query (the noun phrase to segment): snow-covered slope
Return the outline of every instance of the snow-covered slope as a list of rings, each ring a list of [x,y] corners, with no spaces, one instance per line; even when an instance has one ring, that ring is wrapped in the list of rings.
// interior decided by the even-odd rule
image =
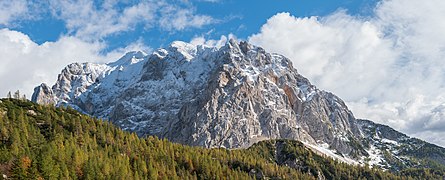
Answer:
[[[117,61],[109,64],[74,63],[63,69],[55,85],[51,88],[44,84],[36,87],[32,100],[39,103],[61,105],[67,105],[88,114],[109,120],[126,130],[135,132],[140,135],[154,135],[167,138],[173,141],[197,146],[235,148],[246,147],[260,140],[282,138],[300,140],[313,149],[332,157],[351,163],[371,164],[389,168],[395,166],[385,159],[389,157],[381,147],[392,148],[393,156],[400,156],[395,151],[400,139],[396,139],[383,136],[374,136],[371,127],[381,127],[374,124],[356,120],[343,101],[331,93],[319,90],[293,68],[291,61],[282,55],[268,53],[263,49],[244,42],[239,43],[231,39],[226,45],[220,48],[199,46],[177,41],[172,43],[169,47],[159,49],[149,55],[142,52],[130,52]]]

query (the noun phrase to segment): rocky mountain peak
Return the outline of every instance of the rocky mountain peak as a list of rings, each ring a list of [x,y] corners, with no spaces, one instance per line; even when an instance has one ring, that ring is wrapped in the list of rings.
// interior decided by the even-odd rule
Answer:
[[[369,125],[357,120],[341,99],[333,94],[318,89],[294,69],[290,60],[282,55],[266,52],[263,48],[232,39],[222,48],[197,45],[176,41],[166,48],[159,48],[149,55],[139,52],[130,52],[116,62],[107,64],[76,63],[69,65],[63,70],[52,89],[43,84],[35,89],[33,100],[40,103],[53,102],[57,105],[66,105],[93,116],[108,119],[125,130],[136,132],[139,136],[154,135],[185,144],[208,147],[243,148],[263,139],[293,139],[301,141],[319,152],[350,163],[367,163],[365,158],[371,154],[380,154],[384,151],[375,151],[377,145],[370,134]],[[379,156],[373,156],[370,161],[377,165],[383,165],[385,160]],[[382,144],[381,148],[390,147]]]
[[[334,146],[343,153],[350,153],[351,149],[343,141],[356,136],[353,129],[357,129],[352,121],[352,114],[340,99],[331,94],[319,90],[293,68],[290,60],[283,56],[266,52],[263,48],[231,39],[226,45],[220,48],[200,46],[178,41],[173,42],[169,47],[159,49],[149,55],[139,52],[129,52],[116,62],[107,64],[75,63],[69,65],[63,70],[52,90],[57,104],[66,104],[91,115],[109,119],[125,129],[136,132],[140,135],[155,135],[168,138],[178,142],[209,147],[223,146],[229,148],[245,147],[261,139],[280,138],[297,139],[313,143],[323,142]],[[36,90],[36,97],[45,97],[45,93],[39,95]],[[339,134],[343,135],[344,139],[337,138]],[[127,63],[132,59],[139,59],[131,63]]]

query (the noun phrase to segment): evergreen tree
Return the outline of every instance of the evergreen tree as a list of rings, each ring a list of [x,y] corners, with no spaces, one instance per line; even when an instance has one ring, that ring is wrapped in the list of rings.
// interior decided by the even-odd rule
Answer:
[[[16,99],[20,99],[20,93],[18,89],[14,94],[13,98]]]

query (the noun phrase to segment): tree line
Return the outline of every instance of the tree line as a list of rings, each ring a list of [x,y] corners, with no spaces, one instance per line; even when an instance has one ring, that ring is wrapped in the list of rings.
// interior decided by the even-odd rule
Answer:
[[[12,99],[10,98],[25,100],[27,99],[25,94],[24,93],[21,97],[20,92],[19,90],[18,90],[13,93],[15,94],[11,94],[11,91],[8,92],[6,96],[7,98]]]

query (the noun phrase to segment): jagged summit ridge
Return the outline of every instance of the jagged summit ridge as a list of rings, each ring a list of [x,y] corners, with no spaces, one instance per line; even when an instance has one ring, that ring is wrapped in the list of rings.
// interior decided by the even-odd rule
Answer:
[[[77,63],[67,66],[60,75],[55,85],[51,88],[43,84],[35,89],[33,101],[40,103],[52,103],[56,105],[67,105],[90,115],[110,120],[125,130],[133,131],[140,135],[154,135],[167,138],[173,141],[198,146],[235,148],[246,147],[260,140],[282,138],[300,140],[326,154],[334,154],[344,161],[365,163],[364,157],[374,152],[369,132],[364,124],[358,122],[342,100],[333,94],[318,89],[294,69],[291,61],[282,55],[266,52],[263,48],[252,45],[246,42],[238,42],[232,39],[223,47],[196,46],[188,43],[176,41],[166,48],[161,48],[150,54],[139,52],[128,53],[116,62],[105,64]],[[376,160],[376,165],[384,164],[381,162]]]

